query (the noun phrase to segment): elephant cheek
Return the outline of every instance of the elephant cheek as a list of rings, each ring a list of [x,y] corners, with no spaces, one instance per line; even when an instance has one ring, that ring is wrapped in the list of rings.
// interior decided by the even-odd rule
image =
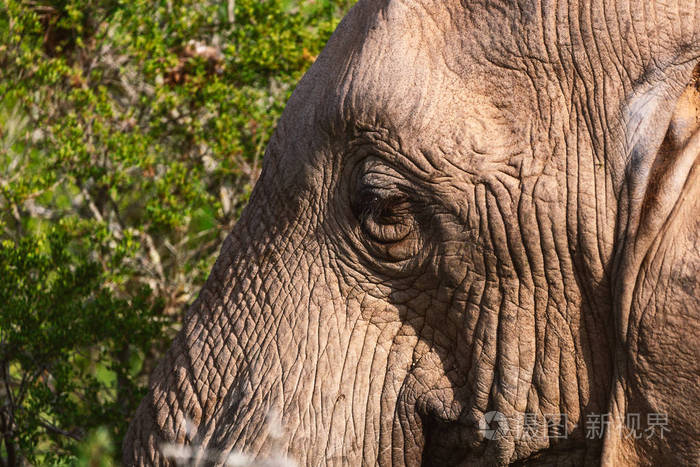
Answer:
[[[668,415],[668,424],[675,430],[666,434],[669,445],[687,446],[687,460],[700,451],[700,424],[694,411],[686,408],[700,406],[700,391],[697,381],[700,370],[700,350],[697,344],[697,338],[700,334],[700,290],[697,273],[700,269],[700,221],[698,217],[700,210],[700,188],[696,188],[689,202],[679,208],[679,212],[673,213],[667,231],[658,239],[657,252],[644,266],[640,277],[644,277],[635,304],[648,304],[635,310],[638,314],[638,329],[631,329],[632,334],[637,336],[636,351],[631,360],[634,368],[633,383],[637,397],[630,401],[630,412],[648,412]],[[655,449],[665,450],[660,446],[665,443],[656,443]],[[696,173],[695,181],[698,182],[700,173]]]
[[[618,400],[624,400],[624,412],[619,414],[619,430],[611,431],[603,457],[621,463],[633,452],[642,464],[644,459],[674,459],[683,466],[690,459],[697,460],[700,449],[700,423],[693,408],[700,406],[700,390],[697,381],[700,370],[700,352],[696,340],[700,333],[700,286],[697,275],[700,265],[700,170],[696,164],[687,181],[684,195],[671,213],[662,230],[652,243],[635,279],[626,342],[626,367],[621,375],[627,383]],[[639,416],[646,435],[636,438],[628,434],[629,417]],[[660,422],[658,426],[646,426],[649,420]]]

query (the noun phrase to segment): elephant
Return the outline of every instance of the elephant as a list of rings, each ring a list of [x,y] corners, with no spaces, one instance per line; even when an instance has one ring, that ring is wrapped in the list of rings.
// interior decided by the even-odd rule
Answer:
[[[697,465],[700,461],[700,288],[700,2],[689,0],[359,0],[347,14],[291,96],[266,150],[262,172],[242,216],[229,234],[203,288],[185,316],[183,327],[151,377],[150,389],[133,418],[123,446],[124,465],[409,465]]]

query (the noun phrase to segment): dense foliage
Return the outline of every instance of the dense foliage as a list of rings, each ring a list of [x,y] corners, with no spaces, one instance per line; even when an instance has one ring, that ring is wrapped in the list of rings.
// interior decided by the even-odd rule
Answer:
[[[223,239],[237,218],[258,175],[265,146],[292,88],[319,52],[352,0],[205,0],[2,0],[0,11],[0,377],[0,463],[11,465],[30,463],[105,462],[116,455],[130,417],[143,394],[156,356],[177,329],[179,318],[205,278]]]

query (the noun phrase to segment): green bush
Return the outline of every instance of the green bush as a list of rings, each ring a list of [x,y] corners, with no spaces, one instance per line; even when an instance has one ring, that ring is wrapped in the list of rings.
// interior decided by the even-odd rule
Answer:
[[[264,149],[293,86],[318,54],[352,0],[225,0],[221,2],[174,0],[4,0],[0,12],[0,309],[0,461],[15,463],[63,463],[116,455],[130,417],[143,392],[156,358],[177,329],[180,316],[201,285],[216,256],[221,243],[239,215],[258,176]]]
[[[103,284],[109,277],[100,264],[88,259],[81,249],[86,245],[70,241],[67,231],[60,225],[37,237],[25,236],[18,242],[6,240],[0,246],[0,302],[2,306],[0,317],[0,377],[3,390],[3,435],[11,435],[11,439],[4,439],[4,455],[10,465],[15,465],[22,458],[33,463],[59,460],[71,454],[77,442],[93,429],[107,424],[117,438],[123,437],[125,427],[123,422],[135,409],[144,391],[138,383],[139,372],[150,343],[162,335],[163,322],[160,303],[151,303],[149,290],[145,287],[129,300],[116,298]]]

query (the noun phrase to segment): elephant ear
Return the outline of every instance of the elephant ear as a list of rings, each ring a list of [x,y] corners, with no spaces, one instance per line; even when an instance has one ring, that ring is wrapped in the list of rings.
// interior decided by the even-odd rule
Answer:
[[[700,389],[697,384],[700,363],[700,284],[697,277],[700,267],[700,64],[696,55],[695,60],[658,76],[635,93],[626,106],[627,158],[620,197],[620,210],[613,282],[617,345],[615,362],[616,373],[611,400],[611,420],[604,445],[603,465],[653,465],[653,459],[696,460],[700,452],[700,421],[694,416],[700,404]]]

